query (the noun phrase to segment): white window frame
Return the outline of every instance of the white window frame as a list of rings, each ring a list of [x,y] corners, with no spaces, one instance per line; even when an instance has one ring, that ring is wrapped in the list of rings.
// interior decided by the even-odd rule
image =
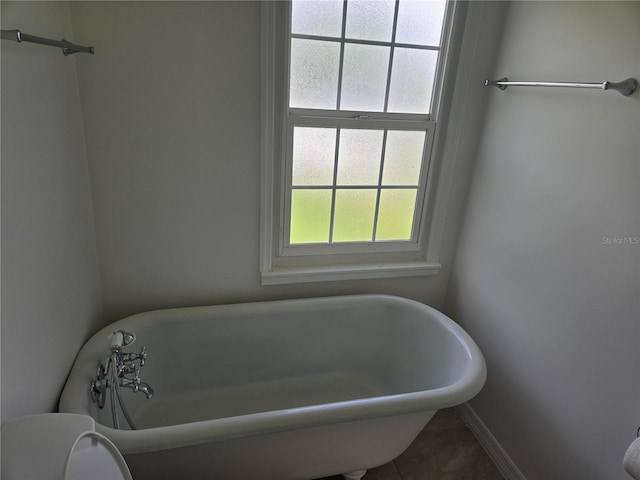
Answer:
[[[438,209],[436,195],[439,183],[447,179],[442,177],[443,162],[437,145],[444,143],[443,129],[436,128],[444,98],[450,93],[452,81],[445,84],[441,79],[449,77],[456,65],[452,54],[455,26],[460,10],[458,2],[451,2],[446,10],[441,49],[430,115],[411,115],[395,114],[393,122],[370,115],[365,118],[354,118],[354,112],[337,111],[333,113],[329,124],[324,117],[313,116],[313,111],[288,108],[288,66],[290,19],[290,2],[271,1],[262,3],[262,162],[261,183],[261,277],[263,285],[339,280],[428,275],[436,275],[442,267],[438,260],[444,220],[444,205]],[[336,243],[327,245],[287,244],[289,227],[286,213],[289,207],[291,184],[290,159],[292,142],[288,137],[296,126],[336,126],[337,122],[343,128],[384,128],[389,129],[411,127],[426,131],[425,151],[426,159],[421,174],[420,188],[417,194],[413,233],[410,241]]]

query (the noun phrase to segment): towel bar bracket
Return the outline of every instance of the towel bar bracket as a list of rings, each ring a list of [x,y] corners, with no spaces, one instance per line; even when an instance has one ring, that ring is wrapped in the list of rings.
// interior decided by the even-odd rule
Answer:
[[[27,42],[50,46],[61,48],[64,55],[67,56],[76,53],[85,53],[94,54],[95,52],[94,47],[90,46],[88,47],[75,44],[63,39],[59,41],[27,34],[24,33],[19,30],[1,30],[1,36],[2,40],[10,40],[18,42],[18,43]]]
[[[610,82],[604,82],[604,90],[612,89],[616,90],[625,96],[629,96],[637,89],[638,85],[638,81],[633,78],[629,78],[621,82],[616,83]]]
[[[502,90],[506,90],[507,86],[507,85],[504,84],[504,82],[508,82],[508,77],[504,77],[500,79],[495,81],[485,80],[485,86],[494,86]]]

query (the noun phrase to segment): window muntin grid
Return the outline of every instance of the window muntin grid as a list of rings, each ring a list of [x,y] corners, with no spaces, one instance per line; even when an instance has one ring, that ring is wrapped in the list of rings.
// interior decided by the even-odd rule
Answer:
[[[293,158],[290,191],[290,245],[299,244],[357,242],[409,241],[414,238],[415,212],[421,189],[422,166],[428,139],[426,130],[404,130],[293,126]]]
[[[429,114],[432,108],[432,92],[436,71],[446,2],[417,0],[318,0],[293,0],[290,39],[291,59],[289,83],[290,90],[289,107],[293,109],[314,109]],[[363,97],[371,97],[370,104],[363,103]],[[390,94],[392,103],[389,107]]]
[[[290,43],[287,175],[284,226],[284,247],[354,243],[415,243],[424,196],[433,124],[431,118],[445,2],[339,0],[293,0],[292,7]],[[362,127],[346,128],[337,120],[346,118],[343,114],[367,123],[371,118],[378,122],[377,128]],[[402,141],[398,140],[403,133],[415,151],[408,165],[402,166]],[[309,125],[305,117],[324,118],[322,125]],[[397,126],[398,113],[405,120],[403,128]],[[351,158],[349,152],[361,152],[360,158]],[[422,24],[415,22],[421,16],[428,19]],[[425,24],[431,30],[423,32]]]

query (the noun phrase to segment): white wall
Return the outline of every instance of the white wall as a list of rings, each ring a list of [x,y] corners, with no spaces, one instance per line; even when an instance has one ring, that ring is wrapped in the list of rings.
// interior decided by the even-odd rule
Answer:
[[[640,91],[628,99],[615,92],[510,87],[504,92],[492,89],[482,143],[479,151],[466,217],[448,295],[447,313],[460,322],[478,342],[487,359],[489,376],[485,390],[470,404],[529,480],[623,480],[627,478],[620,461],[640,422],[639,294],[640,236]],[[509,9],[494,76],[525,80],[570,81],[619,81],[629,77],[640,78],[640,2],[513,2]],[[629,243],[615,244],[615,238],[632,237]]]
[[[261,287],[259,273],[260,151],[260,2],[72,2],[71,8],[76,40],[94,44],[96,57],[78,65],[79,78],[94,199],[106,313],[109,320],[152,308],[365,292],[379,292],[402,295],[435,305],[442,305],[454,242],[450,241],[459,217],[453,214],[445,240],[444,272],[436,277],[337,282]],[[457,197],[451,201],[455,212]]]
[[[210,2],[2,2],[2,27],[53,38],[64,38],[96,47],[96,55],[63,56],[56,48],[2,41],[2,418],[52,411],[74,357],[84,340],[105,323],[138,311],[164,307],[366,292],[398,294],[439,307],[443,302],[469,175],[467,166],[479,130],[473,130],[485,102],[479,84],[491,62],[479,61],[475,80],[458,79],[479,86],[469,94],[467,110],[460,128],[469,133],[456,149],[455,180],[448,198],[449,217],[445,232],[440,276],[263,287],[259,284],[259,184],[260,2]],[[485,40],[474,47],[484,58],[492,46]],[[485,19],[489,31],[501,21],[490,13]]]
[[[100,322],[99,275],[75,63],[74,57],[64,57],[61,50],[37,45],[4,41],[1,48],[2,158],[1,201],[2,207],[2,304],[1,337],[2,419],[28,414],[49,412],[57,409],[57,399],[78,349]],[[67,2],[10,2],[2,1],[2,29],[21,29],[26,33],[54,38],[73,38]]]

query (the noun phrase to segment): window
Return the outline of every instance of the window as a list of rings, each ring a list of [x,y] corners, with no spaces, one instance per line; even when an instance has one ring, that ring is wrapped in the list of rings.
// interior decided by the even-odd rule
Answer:
[[[454,9],[444,1],[406,0],[294,0],[269,3],[263,8],[265,28],[263,32],[263,147],[262,272],[263,284],[435,273],[440,265],[428,258],[428,241],[431,230],[429,205],[433,149]]]

